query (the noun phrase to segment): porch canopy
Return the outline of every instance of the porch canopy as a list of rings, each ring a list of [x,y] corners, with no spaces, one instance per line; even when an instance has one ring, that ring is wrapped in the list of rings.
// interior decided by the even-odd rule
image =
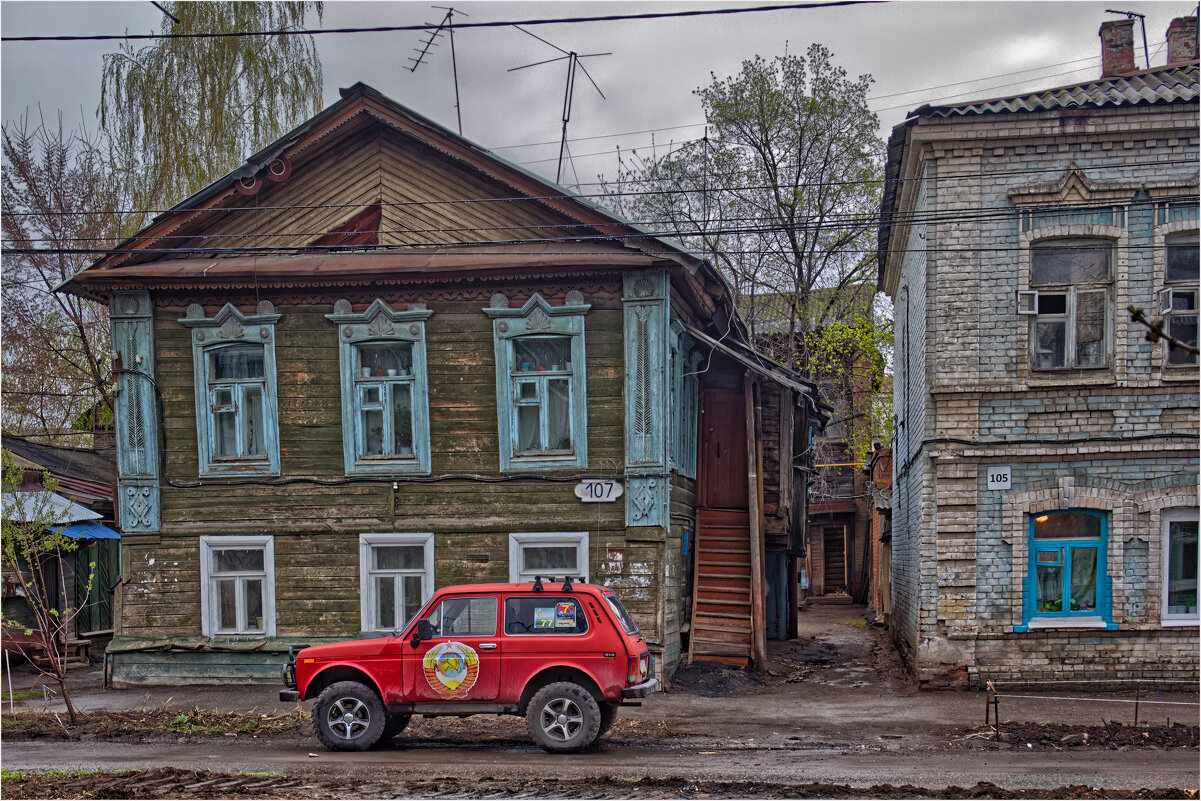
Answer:
[[[67,537],[81,540],[100,539],[120,539],[120,533],[96,521],[82,521],[62,526],[53,526],[49,529]]]
[[[99,520],[102,515],[76,503],[64,496],[48,491],[18,491],[2,494],[3,514],[5,518],[22,522],[31,522],[44,518],[54,520],[57,524]]]

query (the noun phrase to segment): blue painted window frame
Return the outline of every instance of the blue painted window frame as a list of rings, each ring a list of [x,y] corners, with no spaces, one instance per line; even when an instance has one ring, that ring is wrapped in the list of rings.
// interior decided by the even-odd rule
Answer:
[[[1099,618],[1107,629],[1117,629],[1112,620],[1112,584],[1108,569],[1109,512],[1073,507],[1029,514],[1027,527],[1028,563],[1023,592],[1023,624],[1014,628],[1018,631],[1026,631],[1032,628],[1048,627],[1044,622],[1063,621],[1069,625],[1076,620]],[[1096,609],[1073,611],[1069,608],[1071,592],[1071,561],[1073,548],[1097,548]],[[1099,519],[1100,535],[1092,538],[1034,539],[1035,524],[1038,517],[1066,513],[1084,514]],[[1062,598],[1061,609],[1056,611],[1037,611],[1037,568],[1039,564],[1058,564],[1062,566]],[[1040,561],[1040,553],[1054,552],[1057,558],[1055,562]],[[1044,625],[1031,625],[1035,620]]]
[[[498,293],[484,311],[493,321],[500,472],[550,471],[587,467],[587,441],[585,315],[592,306],[583,302],[583,294],[575,290],[568,292],[564,306],[553,306],[537,292],[519,309],[508,308],[508,297]],[[544,410],[540,416],[541,428],[546,429],[545,401],[545,383],[552,378],[568,380],[571,435],[571,453],[526,454],[520,451],[517,440],[517,417],[521,402],[519,398],[521,384],[532,382],[540,388],[537,402]],[[515,345],[521,338],[570,337],[571,368],[558,371],[522,371],[516,360]]]
[[[422,304],[409,304],[406,311],[394,311],[384,300],[376,298],[364,312],[355,314],[349,300],[338,300],[333,313],[325,317],[338,327],[344,461],[345,475],[428,475],[431,471],[428,395],[428,367],[425,342],[425,323],[434,313]],[[409,386],[413,455],[390,454],[373,458],[363,454],[366,433],[363,429],[364,393],[368,388],[377,387],[384,412],[382,437],[386,443],[392,441],[391,419],[387,412],[392,394],[399,385]],[[366,346],[407,344],[411,350],[411,376],[359,376],[359,349]]]
[[[269,301],[261,301],[255,315],[245,315],[229,302],[212,318],[205,318],[203,308],[197,304],[191,305],[180,323],[192,330],[192,348],[198,445],[199,477],[204,478],[280,476],[280,458],[274,327],[280,318]],[[249,386],[262,387],[264,456],[260,458],[217,458],[216,453],[216,392],[222,388],[237,392],[239,400],[244,398],[243,389]],[[263,352],[264,376],[260,384],[244,380],[217,381],[210,373],[212,353],[224,348],[250,344],[262,346]],[[233,411],[239,432],[244,419],[243,406],[235,401]]]

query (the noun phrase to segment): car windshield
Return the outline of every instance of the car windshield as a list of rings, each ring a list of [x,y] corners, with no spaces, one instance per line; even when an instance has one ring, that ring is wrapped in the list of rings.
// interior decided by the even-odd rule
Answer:
[[[636,635],[640,634],[640,630],[619,599],[613,595],[605,595],[606,600],[622,625],[626,633],[632,635]]]

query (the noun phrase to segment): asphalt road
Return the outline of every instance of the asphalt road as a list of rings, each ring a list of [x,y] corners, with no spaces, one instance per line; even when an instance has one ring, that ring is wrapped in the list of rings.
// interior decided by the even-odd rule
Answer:
[[[395,778],[410,781],[443,777],[520,780],[522,776],[625,779],[680,777],[695,781],[760,781],[787,784],[823,782],[861,786],[908,783],[921,787],[969,786],[982,781],[1009,788],[1052,788],[1071,784],[1122,788],[1199,787],[1197,751],[1062,752],[926,752],[860,753],[845,749],[824,750],[744,747],[708,750],[644,747],[608,747],[572,756],[549,755],[533,747],[415,747],[413,743],[358,753],[340,753],[243,741],[196,744],[139,744],[100,742],[24,742],[3,744],[4,768],[42,770],[184,768],[231,772],[272,771],[287,775]]]

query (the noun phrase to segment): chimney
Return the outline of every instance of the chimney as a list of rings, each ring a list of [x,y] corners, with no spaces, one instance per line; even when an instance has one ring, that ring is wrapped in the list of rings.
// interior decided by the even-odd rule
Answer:
[[[1134,19],[1109,20],[1102,23],[1099,32],[1102,44],[1102,79],[1136,72],[1134,56]]]
[[[1198,19],[1194,16],[1173,19],[1169,25],[1166,36],[1168,52],[1167,64],[1171,65],[1198,60],[1198,42],[1197,37]]]

